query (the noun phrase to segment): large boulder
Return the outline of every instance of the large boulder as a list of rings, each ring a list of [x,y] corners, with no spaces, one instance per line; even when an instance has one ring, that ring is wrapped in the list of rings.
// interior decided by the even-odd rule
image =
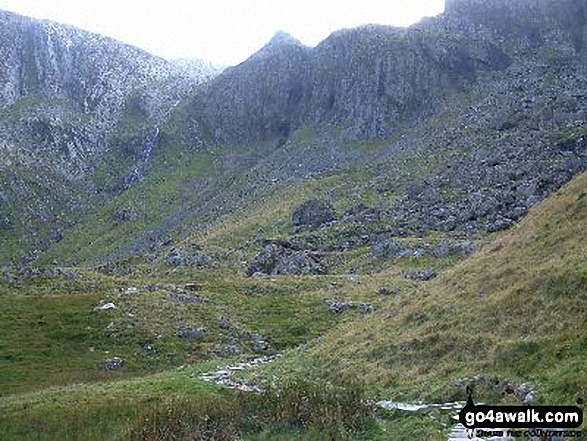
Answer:
[[[170,266],[177,267],[185,267],[208,268],[216,267],[217,263],[214,258],[207,254],[199,251],[190,252],[190,251],[183,249],[174,249],[165,257],[165,263]]]
[[[278,242],[276,243],[267,243],[262,252],[258,255],[250,266],[248,272],[249,275],[261,274],[266,275],[319,275],[327,273],[327,268],[320,260],[319,256],[315,253],[309,251],[294,249],[290,243],[284,242]]]
[[[293,222],[296,227],[318,227],[336,219],[336,214],[332,205],[328,202],[316,199],[313,199],[306,202],[296,209],[293,214],[292,217]]]

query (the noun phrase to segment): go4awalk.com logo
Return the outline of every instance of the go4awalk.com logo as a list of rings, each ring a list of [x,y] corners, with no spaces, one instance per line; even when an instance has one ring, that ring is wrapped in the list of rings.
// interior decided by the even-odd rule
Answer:
[[[462,425],[478,437],[492,436],[525,437],[537,437],[549,439],[553,437],[568,438],[579,438],[583,435],[579,429],[583,423],[583,412],[578,406],[500,406],[474,405],[471,390],[466,406],[459,412],[459,420]]]

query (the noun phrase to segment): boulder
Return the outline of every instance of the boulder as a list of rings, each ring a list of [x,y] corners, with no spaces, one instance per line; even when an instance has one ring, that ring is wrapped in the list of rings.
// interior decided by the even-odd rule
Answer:
[[[379,288],[378,293],[381,296],[390,296],[396,293],[396,290],[386,286],[384,286]]]
[[[177,267],[211,268],[216,266],[217,262],[212,257],[205,253],[197,251],[195,252],[189,252],[183,249],[174,249],[165,257],[165,263],[170,266]]]
[[[99,368],[104,371],[110,372],[115,371],[119,371],[123,368],[125,364],[124,360],[121,359],[117,357],[114,357],[114,358],[106,360],[99,365]]]
[[[140,295],[140,291],[139,288],[135,287],[130,287],[126,288],[119,288],[119,294],[131,296]]]
[[[357,305],[356,308],[357,311],[364,314],[369,314],[375,312],[375,307],[371,305]]]
[[[177,334],[178,338],[189,340],[200,339],[204,337],[206,333],[206,329],[196,329],[190,328],[188,329],[183,329],[178,331]]]
[[[0,214],[0,229],[9,229],[12,225],[12,223],[9,218],[5,215],[1,213]]]
[[[133,222],[137,221],[140,217],[139,213],[131,206],[127,206],[125,207],[120,207],[115,211],[113,216],[115,221],[120,223]]]
[[[257,256],[248,269],[249,276],[270,275],[322,275],[327,273],[327,268],[320,260],[319,256],[315,253],[308,251],[299,250],[292,248],[290,244],[284,243],[269,243],[265,245],[263,252]]]
[[[437,274],[434,269],[426,269],[422,271],[408,271],[404,272],[404,277],[409,280],[428,281],[432,280],[432,279],[436,278]]]
[[[117,309],[116,305],[113,303],[106,303],[106,304],[96,307],[96,309],[104,311],[112,310]]]
[[[181,292],[173,292],[165,294],[167,300],[179,303],[194,304],[208,303],[211,301],[209,298],[198,296],[194,296]]]
[[[324,303],[329,308],[329,312],[333,314],[340,314],[346,311],[351,308],[353,307],[352,303],[348,302],[335,301],[329,300],[324,301]]]
[[[336,214],[332,205],[328,202],[316,199],[313,199],[306,202],[296,209],[292,215],[293,224],[297,227],[318,227],[336,219]]]

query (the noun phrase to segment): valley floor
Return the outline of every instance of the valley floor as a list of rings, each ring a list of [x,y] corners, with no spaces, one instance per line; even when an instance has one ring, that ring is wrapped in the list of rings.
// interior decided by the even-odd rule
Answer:
[[[438,277],[431,281],[406,278],[407,267],[422,270],[427,263],[411,257],[387,260],[369,275],[339,274],[320,276],[245,277],[222,268],[197,271],[139,264],[124,273],[80,268],[38,271],[0,285],[0,440],[97,439],[315,439],[446,439],[454,426],[452,413],[438,408],[415,413],[373,408],[376,400],[439,403],[465,399],[465,386],[473,386],[477,398],[486,402],[517,404],[532,402],[569,405],[582,402],[587,393],[586,361],[587,343],[583,330],[587,322],[587,268],[585,264],[587,220],[587,175],[583,175],[531,212],[519,225],[497,236],[469,259],[437,261]],[[242,392],[207,381],[205,374],[236,365],[226,376],[261,393]],[[275,361],[252,369],[241,362],[262,357]]]

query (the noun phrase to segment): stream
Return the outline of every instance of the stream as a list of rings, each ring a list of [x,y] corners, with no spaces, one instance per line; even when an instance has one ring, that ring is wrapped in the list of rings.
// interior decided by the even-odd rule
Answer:
[[[255,382],[247,381],[236,378],[238,373],[272,363],[282,357],[281,353],[276,355],[260,357],[253,360],[219,368],[218,370],[200,375],[200,378],[206,382],[213,383],[219,386],[249,392],[262,392],[262,390]],[[409,403],[389,401],[380,401],[375,404],[381,409],[390,410],[395,410],[409,412],[423,412],[433,410],[453,411],[453,418],[458,421],[458,413],[464,406],[465,402],[452,402],[436,404],[422,403]],[[484,438],[470,437],[467,429],[459,423],[452,427],[447,439],[449,441],[460,441],[464,440],[481,441],[512,441],[514,438],[506,437],[500,437]]]

